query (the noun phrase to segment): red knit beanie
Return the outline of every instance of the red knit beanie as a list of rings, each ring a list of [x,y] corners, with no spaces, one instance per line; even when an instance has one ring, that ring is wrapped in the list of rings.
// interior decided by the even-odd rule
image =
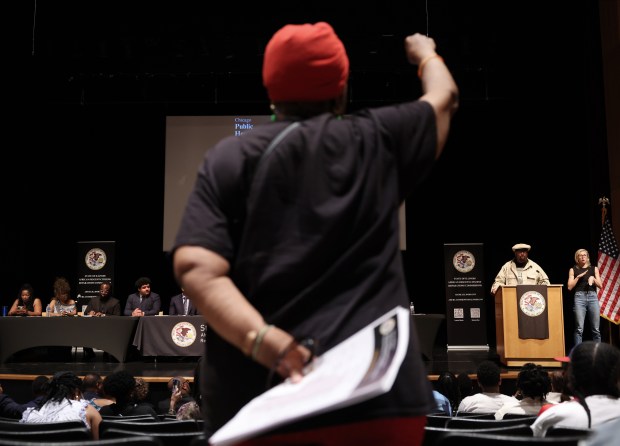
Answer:
[[[265,51],[263,67],[263,83],[272,102],[319,101],[333,99],[343,92],[349,73],[349,62],[344,46],[330,25],[324,22],[314,24],[286,25],[275,33],[267,45]]]

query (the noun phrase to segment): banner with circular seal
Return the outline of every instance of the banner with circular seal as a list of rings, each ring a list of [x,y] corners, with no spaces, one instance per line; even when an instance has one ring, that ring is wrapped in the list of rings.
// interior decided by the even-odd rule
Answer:
[[[75,290],[75,298],[79,308],[86,306],[92,298],[99,295],[99,291],[101,283],[109,283],[112,287],[112,293],[114,293],[115,241],[81,241],[77,243],[77,286]]]
[[[517,285],[516,289],[517,295],[519,339],[549,339],[549,334],[548,314],[547,301],[547,285]]]

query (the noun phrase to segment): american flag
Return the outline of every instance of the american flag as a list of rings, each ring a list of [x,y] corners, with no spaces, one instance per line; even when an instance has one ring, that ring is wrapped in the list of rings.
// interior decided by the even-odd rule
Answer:
[[[598,295],[601,316],[616,324],[620,324],[620,251],[616,240],[613,233],[609,219],[606,219],[603,225],[598,252],[598,267],[603,286],[599,290]]]

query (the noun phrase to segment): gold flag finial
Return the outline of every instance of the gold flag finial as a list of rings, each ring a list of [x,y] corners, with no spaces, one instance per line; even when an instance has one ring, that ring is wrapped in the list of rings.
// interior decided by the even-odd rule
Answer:
[[[601,213],[602,211],[602,225],[604,224],[607,213],[607,209],[606,207],[610,202],[608,198],[604,196],[600,198],[599,197],[598,204],[602,206]]]

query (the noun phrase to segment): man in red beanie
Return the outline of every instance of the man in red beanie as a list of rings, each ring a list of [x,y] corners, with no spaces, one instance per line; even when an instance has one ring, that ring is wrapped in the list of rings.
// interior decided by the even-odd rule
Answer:
[[[206,361],[201,389],[206,416],[216,430],[230,420],[243,406],[273,384],[272,375],[295,382],[303,381],[304,367],[315,352],[319,356],[397,306],[407,308],[409,300],[399,246],[399,207],[431,169],[444,148],[453,114],[458,106],[458,88],[431,38],[416,33],[405,38],[405,54],[411,65],[416,65],[423,92],[419,100],[360,111],[344,116],[350,63],[344,47],[329,23],[287,25],[276,32],[265,48],[263,78],[276,120],[239,136],[225,138],[208,151],[183,216],[173,250],[174,274],[208,324]],[[392,388],[387,393],[356,404],[302,420],[248,441],[247,444],[330,444],[417,445],[422,441],[426,416],[435,406],[414,327],[410,327],[407,351]],[[313,338],[316,351],[312,352],[303,338]]]

